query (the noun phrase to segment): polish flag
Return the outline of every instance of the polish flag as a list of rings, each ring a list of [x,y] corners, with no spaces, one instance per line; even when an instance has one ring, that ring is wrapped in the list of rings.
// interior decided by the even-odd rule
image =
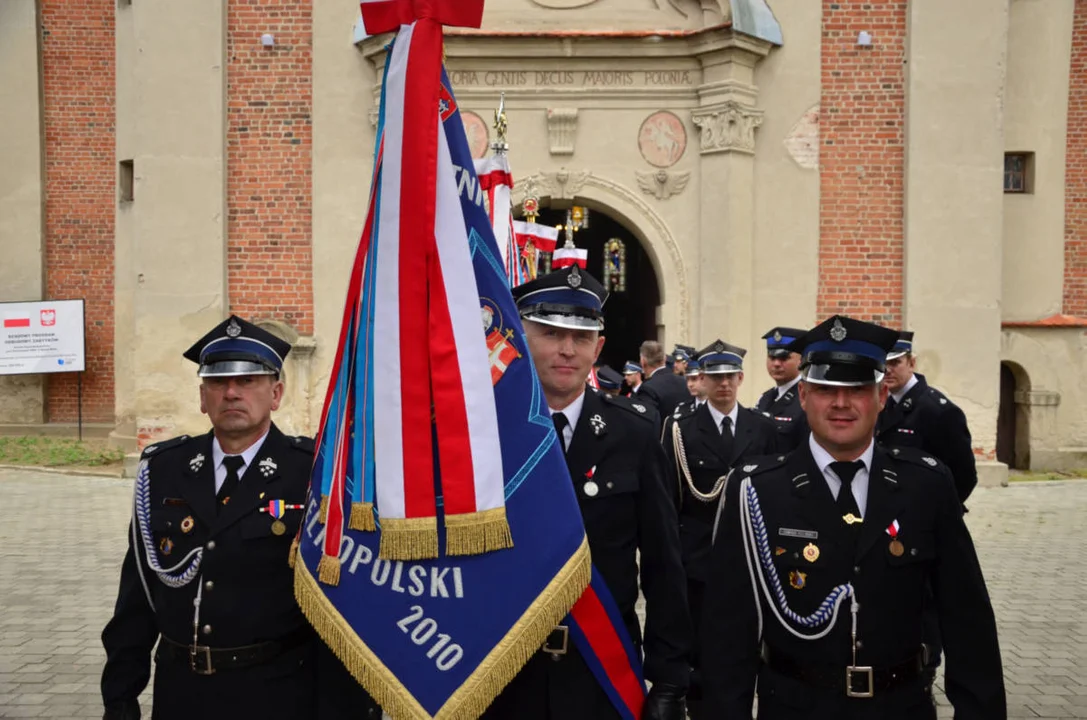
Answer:
[[[21,314],[5,314],[3,322],[3,328],[30,328],[30,316]]]
[[[514,221],[513,226],[518,247],[523,248],[528,240],[532,241],[533,245],[542,252],[553,252],[556,246],[559,232],[556,228],[544,225],[522,221]]]
[[[559,269],[575,265],[582,269],[587,268],[587,249],[562,247],[555,250],[553,256],[551,265],[553,269]]]

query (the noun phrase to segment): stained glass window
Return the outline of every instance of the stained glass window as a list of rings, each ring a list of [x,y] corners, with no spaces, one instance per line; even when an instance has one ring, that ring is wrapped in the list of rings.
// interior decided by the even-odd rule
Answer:
[[[624,242],[617,238],[612,238],[604,246],[604,263],[603,276],[605,288],[610,292],[623,292],[626,288],[626,250]]]

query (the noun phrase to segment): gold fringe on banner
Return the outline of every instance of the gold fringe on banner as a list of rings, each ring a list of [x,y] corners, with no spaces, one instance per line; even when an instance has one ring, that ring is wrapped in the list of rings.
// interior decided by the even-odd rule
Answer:
[[[446,528],[446,555],[477,555],[496,550],[507,549],[514,546],[504,506],[482,511],[450,515],[446,515],[444,519]]]
[[[297,534],[291,543],[288,558],[288,566],[293,569],[296,563],[296,558],[299,551],[300,545]]]
[[[318,521],[322,524],[327,524],[327,518],[329,502],[329,496],[325,494],[322,494],[318,514]]]
[[[372,532],[376,530],[376,524],[374,514],[374,507],[373,503],[367,502],[351,502],[348,528],[353,530],[368,531]]]
[[[318,578],[322,583],[330,585],[337,586],[340,580],[341,564],[337,556],[328,556],[322,554],[318,564]]]
[[[379,551],[379,558],[390,560],[414,560],[433,559],[438,557],[437,517],[415,518],[391,518],[383,517]]]
[[[472,720],[479,717],[543,644],[555,625],[563,619],[591,581],[591,565],[587,539],[581,545],[535,601],[475,671],[434,716],[434,720]],[[304,563],[299,562],[295,572],[295,594],[300,607],[313,627],[351,673],[388,715],[399,720],[430,720],[432,716],[426,711],[359,637],[325,595]]]

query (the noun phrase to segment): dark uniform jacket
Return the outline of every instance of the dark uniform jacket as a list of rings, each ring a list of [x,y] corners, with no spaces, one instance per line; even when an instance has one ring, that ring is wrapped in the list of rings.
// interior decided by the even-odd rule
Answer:
[[[705,581],[713,525],[718,502],[703,502],[693,495],[681,465],[674,437],[676,425],[681,433],[686,462],[694,486],[702,494],[710,494],[719,479],[724,477],[746,457],[775,453],[778,449],[778,433],[773,423],[751,409],[738,407],[736,426],[730,452],[725,440],[717,428],[707,404],[684,403],[666,422],[662,438],[666,456],[670,486],[679,505],[682,554],[688,579]],[[700,618],[692,618],[696,625]]]
[[[664,457],[658,439],[655,413],[640,402],[587,390],[567,455],[567,465],[576,490],[593,561],[609,587],[634,643],[644,651],[646,680],[687,687],[691,628],[686,603],[675,508],[665,478]],[[508,720],[605,720],[618,715],[572,643],[558,662],[538,651],[482,717]],[[639,592],[639,582],[646,601],[646,624],[643,638],[635,610]],[[596,490],[585,491],[590,474]]]
[[[673,373],[666,367],[662,367],[650,377],[645,379],[635,397],[647,403],[657,411],[662,421],[672,415],[675,409],[680,403],[689,402],[692,398],[684,377],[678,376]]]
[[[928,385],[923,375],[915,373],[918,381],[904,396],[901,403],[893,403],[890,397],[880,415],[877,426],[877,441],[888,446],[921,448],[943,462],[952,473],[960,502],[965,502],[977,484],[977,474],[971,436],[963,411],[940,392]]]
[[[158,644],[154,686],[154,718],[312,718],[314,637],[294,599],[292,571],[287,560],[291,543],[304,511],[288,510],[283,518],[285,532],[274,533],[272,515],[258,510],[272,499],[304,505],[313,456],[312,439],[284,436],[273,424],[264,442],[245,471],[228,504],[217,515],[211,433],[197,437],[184,436],[148,447],[141,458],[149,464],[149,517],[145,528],[159,566],[165,570],[180,562],[193,549],[204,548],[198,575],[182,587],[170,588],[150,569],[138,530],[131,528],[114,615],[101,635],[108,656],[100,684],[108,717],[138,717],[137,697],[149,682],[152,650],[161,636],[183,645],[193,644],[194,600],[201,588],[198,644],[218,648],[232,648],[280,640],[289,648],[264,663],[202,675],[194,673],[187,662],[163,655],[165,642]]]
[[[713,548],[703,627],[704,668],[711,717],[720,720],[750,720],[757,677],[760,719],[799,718],[818,720],[834,718],[897,720],[937,717],[920,675],[867,699],[846,698],[844,689],[804,682],[760,664],[760,640],[769,650],[768,655],[825,672],[827,678],[843,679],[851,658],[849,601],[844,602],[832,631],[819,640],[800,640],[783,627],[759,586],[756,590],[761,608],[762,638],[740,526],[741,482],[750,475],[764,520],[768,556],[779,577],[788,607],[802,617],[813,613],[836,586],[852,582],[859,605],[856,665],[889,668],[917,657],[921,646],[926,584],[930,582],[946,648],[946,692],[958,720],[1001,720],[1006,717],[1005,696],[994,615],[979,564],[950,475],[942,463],[914,449],[875,448],[863,521],[855,541],[807,444],[781,461],[776,457],[755,459],[730,478]],[[901,553],[892,552],[887,528],[897,519]],[[825,624],[806,631],[810,635],[827,628]]]
[[[769,389],[761,395],[757,403],[756,409],[775,423],[781,438],[778,451],[788,452],[794,449],[807,439],[810,430],[800,402],[799,382],[778,399],[776,387]]]

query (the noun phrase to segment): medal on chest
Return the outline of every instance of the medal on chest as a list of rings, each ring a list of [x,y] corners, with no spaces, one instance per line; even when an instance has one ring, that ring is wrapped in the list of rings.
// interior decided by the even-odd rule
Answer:
[[[886,530],[887,534],[892,538],[888,547],[890,554],[896,557],[900,557],[905,553],[905,548],[897,537],[900,527],[898,520],[894,520]]]
[[[589,497],[595,497],[599,492],[599,486],[593,479],[596,469],[595,464],[590,470],[585,473],[586,480],[582,487],[584,494]]]

